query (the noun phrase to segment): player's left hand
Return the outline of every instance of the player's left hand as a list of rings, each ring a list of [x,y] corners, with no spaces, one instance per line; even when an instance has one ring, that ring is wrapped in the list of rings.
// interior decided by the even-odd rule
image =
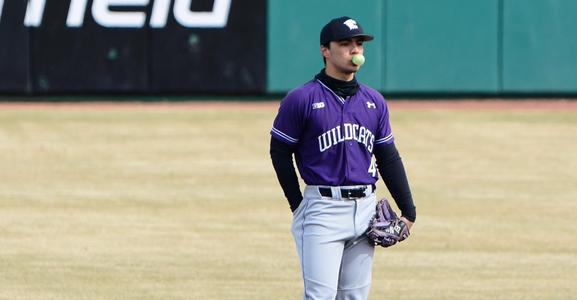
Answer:
[[[389,247],[394,245],[398,242],[405,240],[410,234],[409,229],[413,222],[411,222],[404,217],[398,218],[396,214],[389,204],[387,200],[383,198],[377,203],[376,214],[371,221],[366,233],[369,241],[375,245],[379,245],[383,247]]]
[[[414,223],[415,222],[410,221],[403,216],[399,218],[407,225],[409,230],[411,229]]]

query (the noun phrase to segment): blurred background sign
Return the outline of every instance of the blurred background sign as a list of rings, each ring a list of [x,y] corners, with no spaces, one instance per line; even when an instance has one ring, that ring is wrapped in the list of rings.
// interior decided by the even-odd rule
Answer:
[[[228,0],[89,0],[54,1],[49,0],[5,1],[0,2],[0,91],[16,93],[259,93],[265,90],[266,25],[265,20],[265,0],[234,1]]]

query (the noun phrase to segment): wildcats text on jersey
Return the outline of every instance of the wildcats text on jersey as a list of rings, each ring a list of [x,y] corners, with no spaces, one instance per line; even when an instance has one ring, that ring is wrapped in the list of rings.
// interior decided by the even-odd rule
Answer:
[[[340,125],[329,130],[318,136],[319,148],[320,152],[324,152],[331,147],[345,141],[355,140],[359,143],[363,144],[370,153],[372,153],[375,136],[371,131],[363,126],[356,124],[346,123],[342,126]]]

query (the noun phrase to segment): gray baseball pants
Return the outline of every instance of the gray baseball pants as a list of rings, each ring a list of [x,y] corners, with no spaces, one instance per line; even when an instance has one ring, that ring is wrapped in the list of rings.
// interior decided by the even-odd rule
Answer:
[[[374,246],[369,243],[364,234],[375,211],[376,197],[373,191],[369,190],[366,197],[353,199],[341,197],[340,187],[331,187],[332,197],[325,197],[320,194],[318,186],[306,186],[304,192],[304,198],[293,214],[292,232],[299,256],[304,284],[304,300],[336,299],[341,300],[367,300],[370,288],[372,275],[372,263],[374,251]]]

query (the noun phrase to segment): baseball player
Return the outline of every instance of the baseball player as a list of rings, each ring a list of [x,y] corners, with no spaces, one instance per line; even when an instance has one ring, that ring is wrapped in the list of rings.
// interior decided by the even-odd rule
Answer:
[[[311,80],[289,92],[282,101],[271,131],[270,154],[277,177],[293,213],[292,231],[300,260],[304,285],[304,299],[367,299],[369,293],[374,245],[368,242],[365,233],[374,214],[376,205],[375,184],[380,174],[401,212],[401,218],[410,228],[415,220],[416,212],[404,167],[395,145],[389,122],[389,112],[386,101],[379,92],[357,81],[355,75],[364,61],[362,43],[373,40],[373,36],[366,34],[357,20],[347,17],[340,17],[332,20],[322,28],[320,35],[320,50],[326,66]],[[302,194],[293,162],[293,153],[299,173],[306,185]]]

